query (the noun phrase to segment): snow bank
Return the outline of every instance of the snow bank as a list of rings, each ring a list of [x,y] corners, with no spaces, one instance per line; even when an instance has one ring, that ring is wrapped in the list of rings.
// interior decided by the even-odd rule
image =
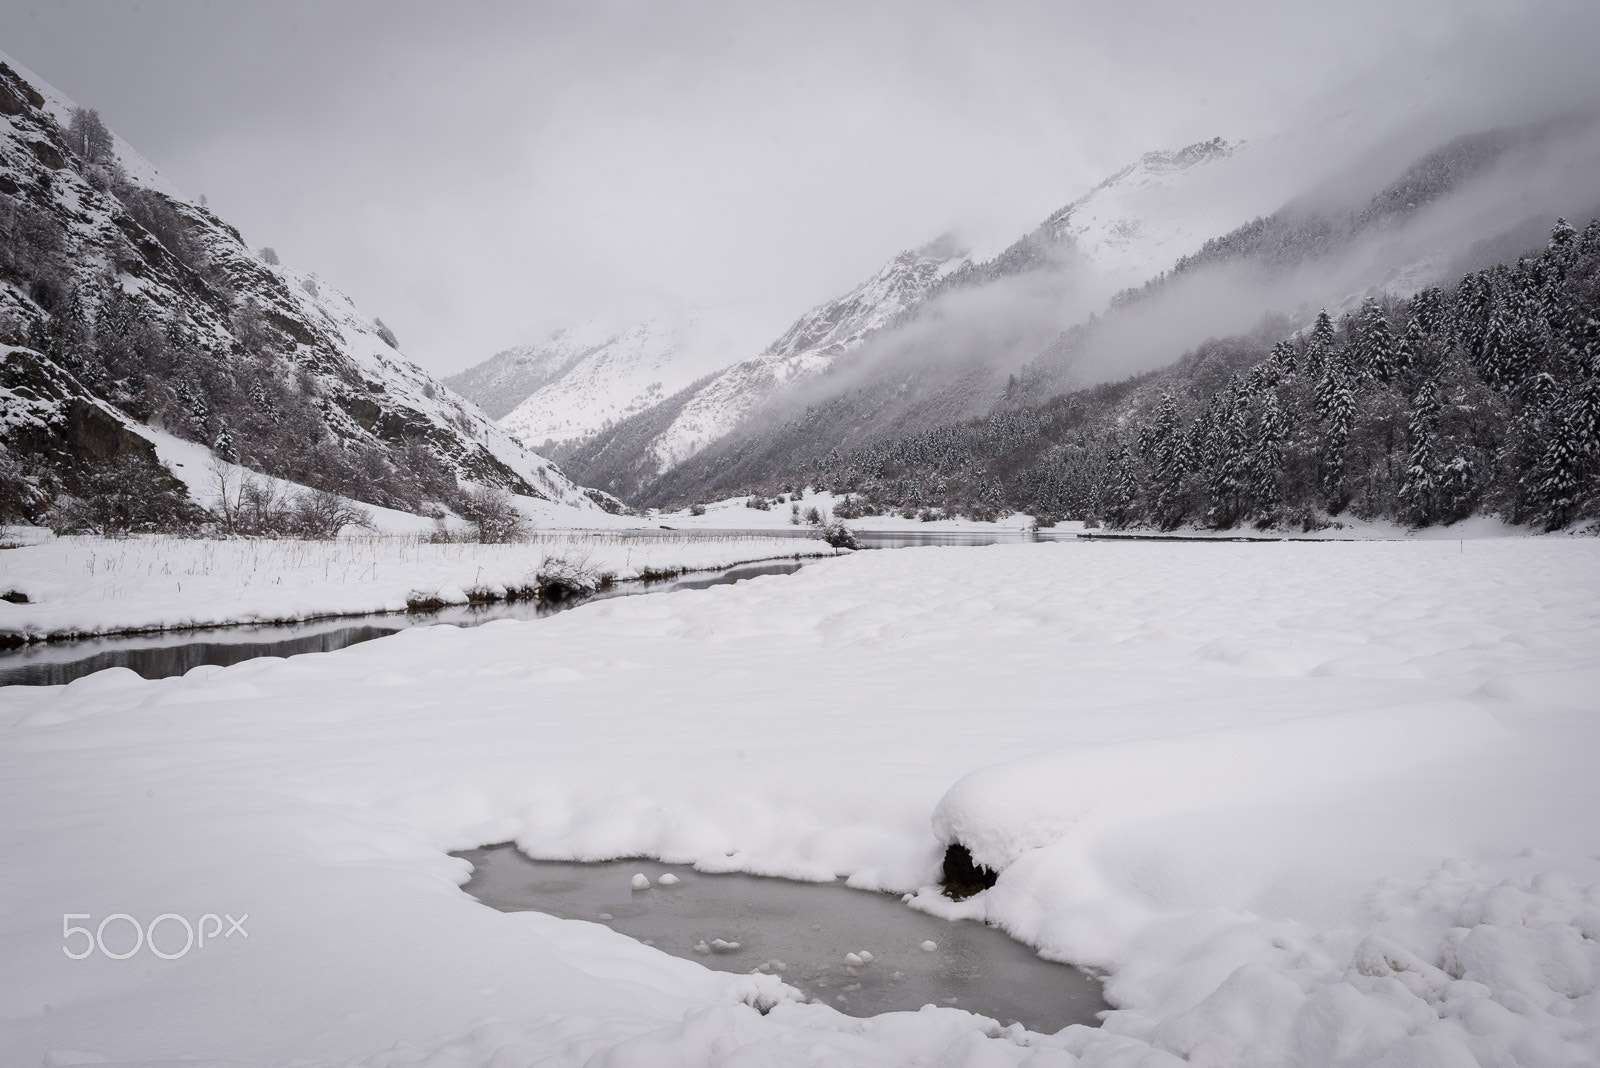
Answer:
[[[775,503],[767,510],[747,507],[748,497],[735,497],[705,504],[705,513],[697,517],[686,510],[656,514],[653,519],[679,529],[734,530],[805,529],[804,522],[795,525],[792,520],[791,503],[799,503],[802,515],[811,508],[830,515],[843,497],[829,492],[810,491],[798,502]],[[854,529],[873,531],[909,531],[915,533],[1020,533],[1033,529],[1033,517],[1020,513],[1012,513],[994,522],[955,518],[940,519],[927,522],[908,520],[896,515],[863,516],[845,521]],[[1063,532],[1081,529],[1082,523],[1066,522],[1056,528]]]
[[[61,687],[0,689],[0,945],[0,1061],[37,1064],[52,1051],[87,1051],[117,1063],[194,1057],[262,1065],[744,1064],[985,1065],[1578,1065],[1600,1061],[1600,862],[1596,858],[1600,742],[1600,545],[1584,539],[1516,539],[1457,544],[1173,544],[1080,542],[859,553],[749,583],[597,603],[536,622],[414,629],[338,652],[248,663],[150,682],[113,670]],[[506,839],[549,858],[655,856],[673,862],[919,891],[915,903],[989,918],[1045,950],[1107,970],[1113,1011],[1102,1027],[1031,1035],[947,1007],[859,1020],[788,999],[774,979],[718,975],[590,924],[493,912],[458,892],[466,873],[447,851]],[[248,912],[250,935],[172,960],[63,955],[62,914],[195,915]],[[996,886],[956,906],[930,892],[943,853],[934,813],[1003,866]]]
[[[30,598],[27,604],[0,603],[0,634],[29,638],[311,619],[326,616],[401,611],[415,595],[453,604],[466,603],[469,589],[482,587],[501,598],[508,588],[533,586],[536,575],[557,559],[622,580],[640,577],[645,571],[714,570],[757,560],[835,555],[835,550],[820,541],[756,536],[676,535],[658,531],[540,533],[513,544],[432,543],[422,536],[356,536],[326,542],[251,538],[212,540],[154,536],[114,539],[76,536],[50,539],[0,552],[0,588],[20,590]]]

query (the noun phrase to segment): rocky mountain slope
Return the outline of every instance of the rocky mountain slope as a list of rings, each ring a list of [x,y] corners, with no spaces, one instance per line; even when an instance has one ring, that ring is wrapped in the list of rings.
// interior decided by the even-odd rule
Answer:
[[[270,250],[256,250],[201,202],[187,198],[90,113],[6,57],[0,57],[0,341],[0,443],[11,482],[24,481],[20,507],[36,510],[79,485],[98,461],[131,455],[153,479],[161,476],[142,428],[158,428],[266,473],[386,506],[413,510],[450,501],[462,479],[585,509],[598,507],[589,494],[406,358],[392,332],[319,277],[284,266]]]

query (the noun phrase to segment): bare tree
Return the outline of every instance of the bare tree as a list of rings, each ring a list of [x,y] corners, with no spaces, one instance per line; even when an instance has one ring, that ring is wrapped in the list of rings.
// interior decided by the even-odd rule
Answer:
[[[274,535],[286,533],[291,524],[288,495],[282,484],[271,478],[246,473],[241,476],[241,484],[238,498],[237,521],[244,532],[257,535]]]
[[[71,112],[65,135],[68,145],[75,154],[86,163],[92,164],[110,161],[114,156],[114,144],[112,135],[101,119],[96,110],[76,106]]]
[[[220,532],[231,535],[237,531],[239,521],[241,480],[237,468],[220,458],[213,458],[210,467],[215,498],[213,510]]]

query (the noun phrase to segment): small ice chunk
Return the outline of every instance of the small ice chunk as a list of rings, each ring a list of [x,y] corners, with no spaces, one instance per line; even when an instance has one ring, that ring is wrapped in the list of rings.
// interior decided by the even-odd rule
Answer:
[[[692,947],[693,952],[704,954],[711,952],[710,947],[705,940],[701,940]]]
[[[648,876],[642,873],[637,873],[632,877],[631,884],[633,890],[645,890],[650,888],[651,882]]]
[[[660,876],[656,883],[661,886],[674,886],[679,885],[681,881],[679,877],[672,873],[668,872]]]
[[[874,959],[873,955],[871,952],[864,950],[859,950],[858,955],[863,964],[871,964]]]
[[[612,914],[608,912],[601,912],[599,915],[599,920],[608,921],[614,918]]]
[[[863,959],[857,952],[848,952],[845,956],[845,961],[848,965],[855,966],[859,966],[864,963]]]
[[[938,947],[936,942],[930,940],[926,940],[920,944],[920,948],[925,951],[930,952],[936,951]]]
[[[719,938],[714,938],[711,942],[711,949],[717,952],[730,952],[738,950],[741,946],[740,942],[726,940]]]

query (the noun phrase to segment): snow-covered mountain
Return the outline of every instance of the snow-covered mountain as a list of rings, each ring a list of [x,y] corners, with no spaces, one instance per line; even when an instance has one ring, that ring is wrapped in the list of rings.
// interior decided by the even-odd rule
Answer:
[[[445,384],[462,396],[472,401],[495,420],[502,419],[536,391],[557,379],[587,355],[609,343],[617,332],[594,319],[556,332],[539,343],[506,349],[463,371],[444,379]]]
[[[738,363],[698,387],[651,443],[648,460],[659,470],[680,463],[710,442],[727,434],[746,416],[781,391],[827,370],[843,355],[859,347],[868,336],[919,304],[949,272],[968,262],[967,253],[945,237],[918,249],[901,252],[870,278],[842,296],[811,309],[760,355]]]
[[[558,332],[539,344],[506,351],[448,381],[470,397],[483,397],[491,414],[498,410],[503,428],[530,447],[565,448],[655,404],[693,382],[728,366],[743,355],[738,337],[723,327],[719,316],[699,309],[678,309],[619,330],[594,320]]]
[[[1245,143],[1224,141],[1221,137],[1173,151],[1152,151],[1104,180],[1089,192],[1046,218],[1037,233],[1055,243],[1069,243],[1080,257],[1104,275],[1127,284],[1138,283],[1172,266],[1180,257],[1193,253],[1209,238],[1238,224],[1266,203],[1225,181],[1229,161]]]
[[[750,487],[780,485],[828,455],[1047,400],[1063,393],[1165,366],[1205,339],[1245,333],[1270,316],[1306,323],[1322,308],[1348,309],[1379,290],[1404,295],[1535,244],[1559,214],[1586,219],[1596,206],[1592,178],[1600,153],[1595,117],[1582,112],[1526,126],[1468,133],[1409,157],[1396,150],[1352,163],[1322,155],[1302,159],[1338,122],[1315,124],[1254,142],[1208,141],[1139,158],[992,255],[983,251],[942,264],[933,282],[880,315],[860,315],[873,325],[819,375],[773,383],[753,373],[742,383],[736,374],[761,362],[745,363],[624,423],[565,460],[580,478],[638,503],[661,504],[734,495]]]
[[[596,502],[553,466],[404,357],[392,332],[319,277],[281,264],[271,251],[251,249],[236,230],[201,203],[182,194],[133,148],[78,109],[74,102],[8,58],[0,55],[0,342],[9,346],[0,357],[0,441],[17,461],[69,477],[108,455],[155,452],[139,443],[146,426],[166,431],[273,475],[338,491],[376,504],[413,508],[446,495],[460,477],[587,510]]]
[[[762,354],[741,362],[602,433],[565,459],[572,471],[614,492],[637,495],[663,474],[737,432],[748,420],[836,367],[871,338],[908,323],[928,301],[943,294],[976,290],[1020,275],[1054,271],[1063,277],[1052,285],[1109,294],[1169,267],[1180,257],[1197,251],[1206,239],[1262,210],[1261,194],[1243,194],[1225,173],[1241,144],[1217,139],[1169,152],[1152,152],[1117,172],[1009,245],[974,252],[952,235],[899,255],[853,290],[808,312]]]

